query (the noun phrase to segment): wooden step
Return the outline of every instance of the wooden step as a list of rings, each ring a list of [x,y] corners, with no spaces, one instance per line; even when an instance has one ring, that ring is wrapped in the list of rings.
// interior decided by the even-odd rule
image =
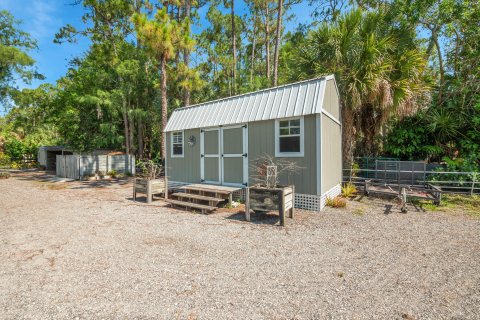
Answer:
[[[173,205],[178,206],[184,207],[187,209],[200,209],[203,214],[213,211],[217,209],[217,207],[215,207],[199,204],[188,202],[181,201],[177,200],[167,199],[165,201]]]
[[[180,188],[188,192],[189,191],[196,191],[200,192],[213,193],[220,194],[228,196],[232,192],[224,190],[214,189],[210,188],[194,187],[185,186]]]
[[[211,202],[217,202],[225,201],[225,199],[212,197],[204,196],[198,194],[182,193],[173,193],[172,196],[176,196],[176,197],[193,199],[197,200],[201,200]]]

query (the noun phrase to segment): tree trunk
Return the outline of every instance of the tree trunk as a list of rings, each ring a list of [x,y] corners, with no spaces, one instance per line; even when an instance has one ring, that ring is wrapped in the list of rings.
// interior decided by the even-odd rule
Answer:
[[[256,38],[256,19],[254,16],[253,25],[253,32],[252,37],[253,35],[252,44],[251,62],[250,71],[250,84],[253,84],[253,76],[254,70],[255,56]]]
[[[190,105],[191,94],[190,89],[190,88],[186,87],[184,93],[184,106],[186,106]],[[184,49],[184,56],[183,54],[184,63],[187,69],[189,68],[190,54],[190,52],[188,48]],[[185,3],[185,17],[189,19],[190,19],[191,13],[191,4],[190,0],[186,0]]]
[[[123,104],[122,113],[124,125],[124,131],[125,143],[126,153],[129,154],[130,154],[130,149],[129,132],[129,128],[127,111],[125,98],[123,97],[122,96]]]
[[[235,17],[234,0],[232,0],[231,3],[231,14],[232,34],[232,43],[233,59],[232,80],[232,91],[234,95],[236,91],[236,69],[237,65],[236,48],[236,38],[235,21]]]
[[[444,71],[443,60],[442,56],[441,49],[436,32],[432,32],[432,36],[437,52],[439,64],[440,79],[440,83],[438,93],[438,100],[441,105],[442,102],[442,91],[444,84]]]
[[[166,156],[166,138],[164,132],[165,127],[166,129],[168,112],[167,103],[167,77],[166,68],[167,60],[165,54],[162,54],[161,57],[161,113],[162,117],[161,134],[162,139],[161,140],[161,156],[164,160]]]
[[[277,22],[276,37],[275,42],[274,63],[274,68],[273,85],[277,87],[278,81],[278,70],[279,54],[281,38],[282,19],[283,9],[283,0],[279,0],[278,3],[278,11]]]
[[[353,162],[353,150],[355,139],[354,114],[352,109],[343,105],[341,110],[342,116],[342,134],[343,156],[343,168],[349,168]]]
[[[135,129],[134,131],[135,122],[133,118],[134,117],[129,117],[129,135],[130,149],[130,153],[133,154],[135,153],[134,141],[134,137]]]
[[[265,40],[266,60],[266,76],[269,81],[270,79],[270,42],[269,15],[269,5],[268,0],[265,1],[266,6],[265,11]]]
[[[138,153],[138,157],[139,159],[143,159],[144,148],[143,133],[143,123],[141,117],[138,117],[137,122],[137,135]]]

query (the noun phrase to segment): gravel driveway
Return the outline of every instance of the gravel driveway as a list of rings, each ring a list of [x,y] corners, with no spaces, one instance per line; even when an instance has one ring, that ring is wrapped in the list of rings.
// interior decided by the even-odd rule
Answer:
[[[411,211],[407,214],[400,214],[395,204],[389,214],[384,213],[389,203],[380,200],[349,203],[349,210],[330,209],[320,213],[298,211],[296,220],[281,228],[274,217],[260,218],[251,223],[244,222],[242,216],[233,212],[222,212],[206,216],[167,208],[159,200],[150,205],[132,202],[130,182],[99,184],[72,182],[42,182],[39,173],[27,173],[0,181],[0,319],[289,319],[480,319],[480,219],[468,215]]]

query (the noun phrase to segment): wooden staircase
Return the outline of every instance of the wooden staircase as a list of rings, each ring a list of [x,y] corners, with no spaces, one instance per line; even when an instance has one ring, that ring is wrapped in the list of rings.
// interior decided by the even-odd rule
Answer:
[[[220,204],[227,202],[231,204],[233,192],[240,190],[240,188],[227,187],[223,186],[199,184],[193,184],[191,185],[183,186],[178,189],[180,192],[171,193],[171,199],[166,200],[172,207],[180,207],[194,211],[198,210],[204,214],[210,213],[218,208]]]

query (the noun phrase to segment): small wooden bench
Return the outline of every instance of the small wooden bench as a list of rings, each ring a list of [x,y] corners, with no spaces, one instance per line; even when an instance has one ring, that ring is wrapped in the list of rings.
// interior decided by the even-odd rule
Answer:
[[[203,214],[213,211],[217,209],[217,207],[188,202],[178,201],[179,200],[166,199],[165,201],[169,203],[174,206],[185,207],[183,208],[190,209],[196,209],[200,210]]]

